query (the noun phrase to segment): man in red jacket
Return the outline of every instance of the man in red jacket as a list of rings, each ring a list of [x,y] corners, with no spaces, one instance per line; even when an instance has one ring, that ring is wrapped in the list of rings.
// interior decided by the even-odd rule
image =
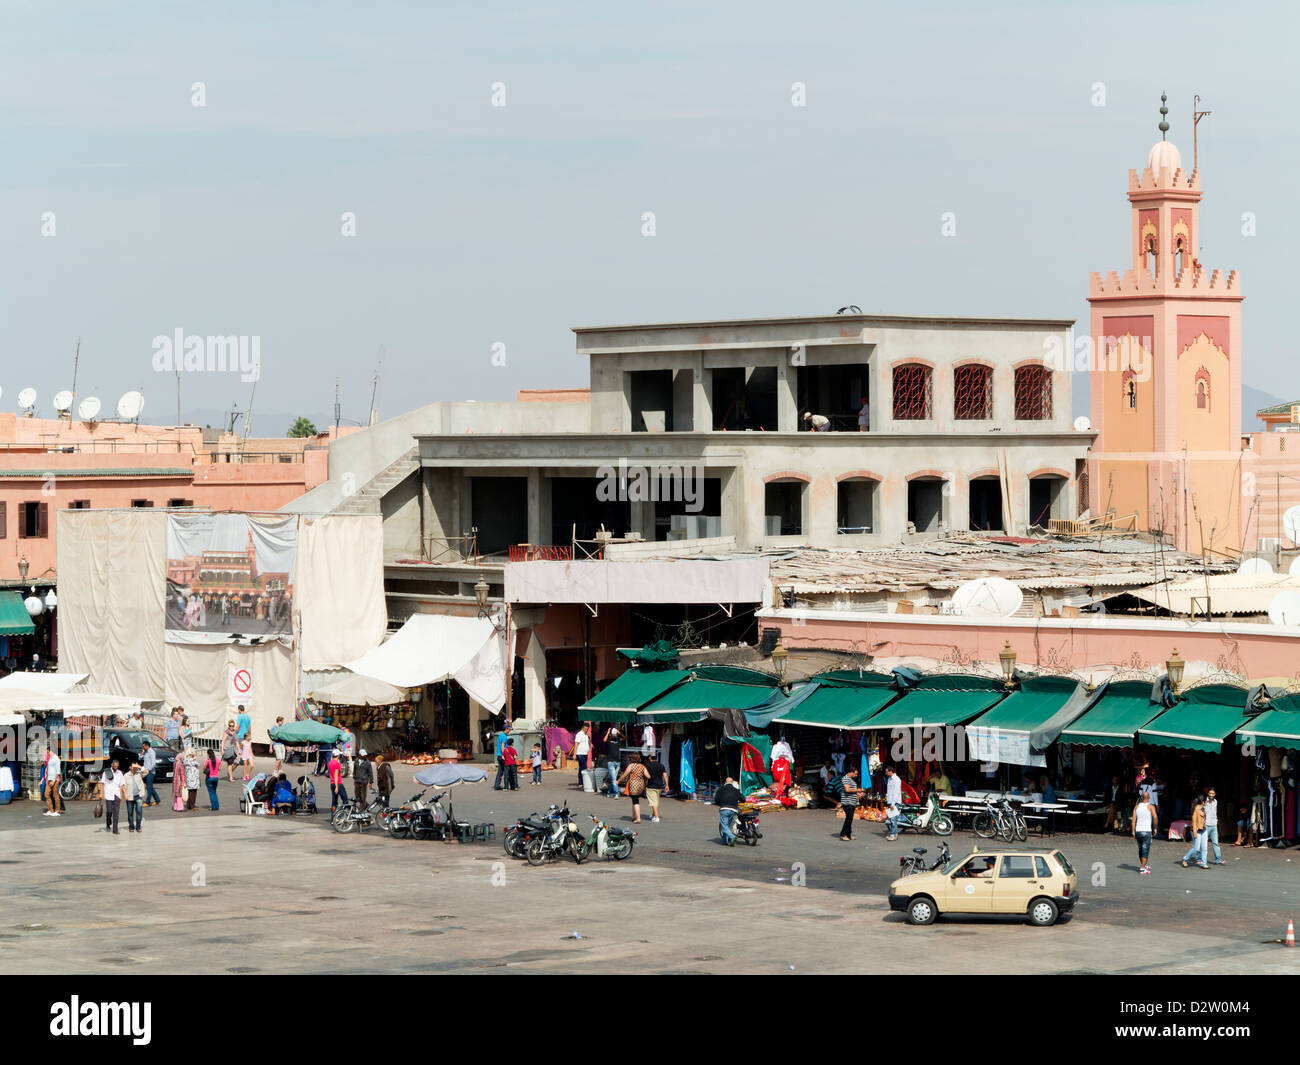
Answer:
[[[502,750],[502,758],[506,773],[505,786],[510,790],[519,790],[518,777],[518,753],[515,748],[513,738],[508,738]]]

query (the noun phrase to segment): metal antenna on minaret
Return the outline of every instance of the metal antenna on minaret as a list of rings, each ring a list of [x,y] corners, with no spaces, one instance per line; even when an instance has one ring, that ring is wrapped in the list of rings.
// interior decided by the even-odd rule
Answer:
[[[1167,99],[1167,95],[1162,91],[1160,113],[1162,117],[1158,127],[1162,135],[1162,141],[1165,140],[1165,136],[1170,128],[1170,126],[1167,120],[1168,109],[1166,105]]]
[[[1212,113],[1211,111],[1204,111],[1196,110],[1200,100],[1199,94],[1194,96],[1194,119],[1193,123],[1194,139],[1194,171],[1198,170],[1197,147],[1197,139],[1196,128],[1202,118]]]

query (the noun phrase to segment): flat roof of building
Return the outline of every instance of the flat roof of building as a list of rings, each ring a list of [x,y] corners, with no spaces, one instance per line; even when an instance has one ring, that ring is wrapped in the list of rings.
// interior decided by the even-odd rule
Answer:
[[[777,325],[791,323],[830,323],[849,322],[912,325],[930,323],[950,323],[964,325],[1018,326],[1041,328],[1067,328],[1076,324],[1076,320],[1067,318],[1056,319],[1019,317],[999,317],[947,315],[889,315],[888,314],[839,314],[687,321],[572,327],[574,333],[632,331],[640,330]]]

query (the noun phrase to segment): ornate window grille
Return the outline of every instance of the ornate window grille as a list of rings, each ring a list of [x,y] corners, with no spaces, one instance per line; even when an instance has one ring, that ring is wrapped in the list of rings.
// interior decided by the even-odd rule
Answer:
[[[1015,419],[1020,420],[1049,420],[1052,416],[1052,376],[1049,368],[1041,366],[1026,366],[1016,369],[1014,386],[1015,402]]]
[[[932,372],[930,368],[920,364],[904,364],[893,368],[893,419],[898,420],[924,420],[932,417]]]
[[[954,417],[959,420],[979,420],[992,418],[992,371],[990,367],[979,365],[964,365],[956,368],[954,372]]]

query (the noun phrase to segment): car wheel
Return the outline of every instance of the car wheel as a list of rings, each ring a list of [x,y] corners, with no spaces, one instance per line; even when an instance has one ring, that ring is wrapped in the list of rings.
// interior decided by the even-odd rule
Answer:
[[[1054,924],[1057,919],[1059,911],[1057,906],[1052,900],[1044,898],[1038,898],[1031,903],[1028,912],[1029,920],[1034,926],[1045,927]]]
[[[909,922],[915,925],[928,925],[933,923],[939,913],[932,899],[925,896],[917,896],[910,901],[907,908],[907,915]]]

